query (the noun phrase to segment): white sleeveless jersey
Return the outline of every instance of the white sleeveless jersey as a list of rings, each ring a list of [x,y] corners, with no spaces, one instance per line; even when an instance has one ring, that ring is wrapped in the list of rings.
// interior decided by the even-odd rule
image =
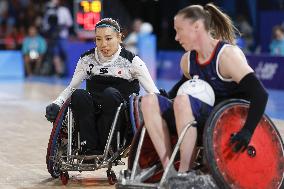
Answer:
[[[111,59],[102,63],[99,59],[97,49],[95,48],[88,51],[81,56],[78,62],[74,73],[71,81],[69,85],[59,96],[53,103],[55,103],[61,107],[64,103],[71,95],[81,84],[85,79],[89,79],[93,76],[97,75],[107,77],[115,77],[124,79],[130,81],[137,79],[146,92],[151,93],[159,93],[159,91],[155,85],[145,64],[140,58],[124,48],[119,47],[118,52],[115,53]]]

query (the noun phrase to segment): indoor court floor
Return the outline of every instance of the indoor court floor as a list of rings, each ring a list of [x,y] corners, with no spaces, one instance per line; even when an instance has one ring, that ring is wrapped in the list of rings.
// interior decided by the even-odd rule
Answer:
[[[22,80],[0,80],[0,144],[0,188],[7,189],[32,189],[45,188],[49,189],[58,188],[67,188],[61,184],[60,179],[52,179],[46,169],[45,158],[47,145],[52,125],[45,118],[45,107],[54,100],[65,87],[68,81],[64,80],[59,80],[55,78],[47,79],[37,78]],[[98,170],[100,171],[82,173],[76,172],[70,174],[71,178],[68,184],[68,188],[115,188],[108,184],[105,170]],[[284,91],[269,90],[269,100],[266,112],[273,120],[283,138],[284,134]],[[126,166],[115,167],[116,173]],[[167,89],[167,86],[163,86],[163,82],[160,82],[161,86]]]

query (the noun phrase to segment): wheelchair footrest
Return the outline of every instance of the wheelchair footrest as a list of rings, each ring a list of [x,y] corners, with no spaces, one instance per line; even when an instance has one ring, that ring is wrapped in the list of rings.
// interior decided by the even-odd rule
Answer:
[[[130,182],[128,181],[124,183],[117,183],[116,185],[116,189],[139,189],[141,188],[158,189],[159,185],[160,184],[150,183],[140,183]]]

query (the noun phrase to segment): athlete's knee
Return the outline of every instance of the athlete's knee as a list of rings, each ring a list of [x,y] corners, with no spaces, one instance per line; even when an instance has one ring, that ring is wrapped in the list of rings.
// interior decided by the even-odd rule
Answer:
[[[86,90],[82,89],[77,89],[72,93],[71,100],[73,109],[74,108],[79,108],[80,110],[80,107],[84,107],[89,104],[92,103],[92,98],[91,96]]]
[[[149,110],[155,106],[156,104],[157,106],[157,99],[155,94],[148,94],[144,96],[143,95],[141,102],[141,106],[142,112]]]
[[[185,110],[183,109],[190,106],[190,103],[187,95],[178,95],[174,100],[174,110],[181,110],[179,111]]]
[[[105,101],[110,103],[114,105],[113,103],[115,103],[116,104],[121,102],[122,100],[123,102],[123,98],[120,92],[115,88],[111,87],[107,87],[105,90],[104,88],[103,95],[104,93],[103,97]]]
[[[84,99],[84,97],[89,95],[87,91],[83,89],[77,89],[72,93],[71,97],[72,103],[76,103],[78,101],[82,101],[80,100]]]
[[[86,90],[82,89],[76,89],[72,94],[72,98],[76,98],[74,99],[81,98],[83,96],[88,95],[88,92]]]
[[[118,92],[119,92],[116,88],[110,87],[108,87],[104,89],[103,93],[106,95],[112,95]]]

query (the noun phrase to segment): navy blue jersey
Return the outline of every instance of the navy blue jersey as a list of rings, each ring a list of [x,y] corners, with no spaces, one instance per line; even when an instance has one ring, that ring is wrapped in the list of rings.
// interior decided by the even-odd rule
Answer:
[[[218,103],[223,100],[229,98],[237,97],[237,88],[238,84],[230,79],[226,79],[221,76],[218,70],[218,63],[219,55],[222,50],[226,44],[226,43],[219,41],[214,50],[209,60],[203,64],[201,65],[198,61],[198,54],[195,50],[190,52],[189,61],[190,66],[189,64],[190,74],[192,78],[194,75],[198,75],[200,79],[202,79],[206,81],[210,84],[214,91],[215,95],[215,104]]]

